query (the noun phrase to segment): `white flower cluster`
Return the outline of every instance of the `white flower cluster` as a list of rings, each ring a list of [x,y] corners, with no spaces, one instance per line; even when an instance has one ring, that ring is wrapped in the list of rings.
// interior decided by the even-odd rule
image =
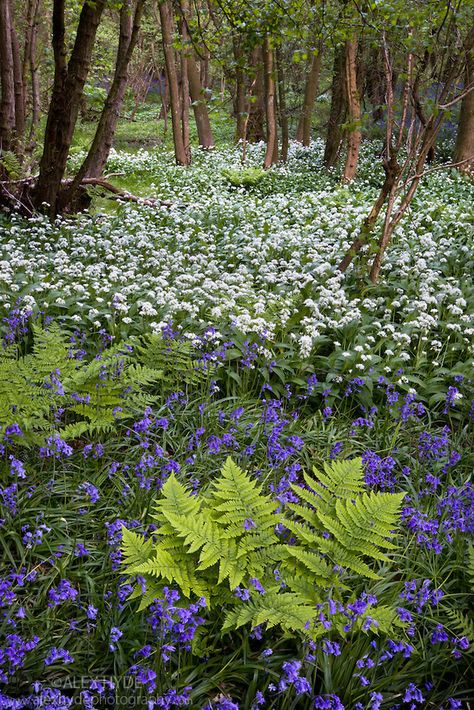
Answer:
[[[96,324],[120,320],[124,325],[155,328],[171,319],[188,324],[232,323],[242,331],[265,330],[270,336],[287,331],[298,341],[302,355],[309,356],[316,340],[329,336],[362,369],[375,353],[392,353],[404,361],[423,350],[439,357],[440,349],[453,342],[472,352],[474,328],[473,191],[468,181],[452,171],[434,172],[421,185],[409,213],[398,227],[383,266],[379,287],[366,287],[360,262],[343,276],[335,267],[353,240],[373,202],[380,180],[380,169],[369,146],[364,149],[359,177],[351,187],[341,186],[336,177],[321,169],[322,144],[315,142],[309,150],[292,144],[288,164],[271,170],[255,188],[233,187],[225,176],[225,169],[240,170],[239,153],[235,148],[199,154],[189,169],[173,166],[171,156],[144,151],[133,154],[112,152],[108,169],[148,179],[148,194],[171,201],[173,206],[152,208],[126,204],[112,214],[88,214],[51,224],[41,215],[27,221],[16,217],[0,220],[0,311],[7,312],[20,297],[31,307],[65,315],[75,323]],[[259,165],[262,155],[262,146],[249,147],[249,165]],[[344,343],[344,331],[353,327],[358,336]]]

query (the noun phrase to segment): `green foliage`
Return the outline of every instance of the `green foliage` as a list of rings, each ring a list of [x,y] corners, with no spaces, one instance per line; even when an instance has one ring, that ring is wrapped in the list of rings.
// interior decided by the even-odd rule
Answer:
[[[7,177],[12,180],[15,180],[20,178],[22,171],[21,163],[18,157],[14,152],[10,151],[4,151],[0,153],[0,173],[5,172]]]
[[[150,333],[143,336],[135,347],[138,360],[145,368],[160,369],[163,374],[163,378],[167,386],[172,389],[176,387],[182,388],[183,382],[189,385],[197,385],[203,382],[207,381],[214,368],[209,366],[205,366],[198,361],[191,342],[186,339],[164,339],[156,334]]]
[[[243,187],[247,188],[252,187],[262,182],[267,175],[266,171],[258,167],[251,167],[243,169],[226,169],[221,172],[223,176],[233,187]]]
[[[117,417],[122,418],[145,406],[153,399],[147,388],[161,379],[162,371],[132,361],[129,351],[123,346],[117,346],[107,349],[99,356],[90,361],[76,358],[77,352],[70,342],[70,335],[55,323],[46,328],[32,325],[33,343],[32,353],[20,355],[16,346],[9,347],[0,352],[0,425],[6,427],[16,422],[26,435],[27,440],[40,440],[43,432],[51,433],[50,411],[60,407],[67,412],[60,433],[63,439],[77,438],[87,433],[95,433],[111,429]]]
[[[289,633],[300,632],[315,638],[326,632],[323,624],[315,619],[314,606],[331,591],[339,596],[360,578],[378,579],[374,565],[380,561],[391,563],[383,550],[396,549],[392,541],[403,494],[369,493],[364,492],[362,468],[360,459],[325,466],[325,474],[313,470],[319,481],[305,475],[308,488],[292,486],[303,502],[289,506],[295,517],[288,519],[278,512],[278,506],[269,496],[262,493],[262,486],[228,458],[217,478],[206,491],[194,496],[172,475],[167,480],[156,503],[157,541],[152,547],[149,541],[124,529],[123,548],[128,575],[143,575],[148,583],[176,583],[186,597],[193,595],[205,598],[208,606],[223,609],[222,631],[230,631],[246,624],[280,626]],[[381,630],[389,630],[394,623],[395,610],[381,607],[371,614]],[[276,533],[277,524],[283,524],[297,540],[290,543]],[[242,583],[247,591],[242,602]],[[274,572],[277,567],[279,571],[277,582]],[[154,598],[147,593],[147,603]]]

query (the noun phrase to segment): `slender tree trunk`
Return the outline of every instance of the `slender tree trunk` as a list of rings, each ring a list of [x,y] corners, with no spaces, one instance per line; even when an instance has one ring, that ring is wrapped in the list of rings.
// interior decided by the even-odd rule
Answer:
[[[255,142],[264,141],[266,137],[264,123],[265,111],[264,92],[265,94],[264,81],[264,75],[262,59],[262,47],[258,46],[252,51],[251,62],[255,75],[255,80],[252,84],[252,93],[251,100],[249,104],[249,115],[247,121],[247,137],[250,142]]]
[[[461,103],[457,137],[454,158],[455,163],[461,163],[459,167],[460,170],[467,173],[474,173],[474,89],[464,96]],[[467,87],[474,85],[474,58],[470,52],[466,60],[465,79],[464,86]]]
[[[426,49],[419,69],[412,86],[412,96],[415,114],[424,129],[426,127],[428,120],[425,114],[424,108],[423,108],[419,94],[419,88],[422,76],[429,64],[431,56],[430,50]],[[430,149],[427,159],[429,163],[433,162],[435,155],[435,146],[433,145]]]
[[[204,57],[200,61],[199,75],[201,86],[202,88],[207,89],[209,86],[209,52],[206,48],[204,51]]]
[[[343,178],[343,182],[351,182],[354,178],[356,174],[359,154],[362,136],[360,124],[361,120],[361,115],[360,98],[357,83],[357,55],[358,41],[356,36],[352,39],[346,41],[346,48],[345,71],[347,102],[350,124],[351,124],[348,135],[348,148]]]
[[[246,101],[245,80],[243,66],[243,51],[239,39],[233,35],[233,50],[235,66],[235,88],[234,111],[236,118],[236,127],[235,142],[244,141],[246,132],[247,121],[246,108],[247,110]]]
[[[282,158],[283,162],[286,162],[288,157],[289,139],[289,132],[288,117],[286,99],[286,94],[285,77],[283,59],[280,47],[277,47],[276,52],[277,71],[278,83],[279,114],[282,139]]]
[[[206,103],[204,97],[198,69],[194,57],[188,57],[188,66],[189,88],[200,147],[206,150],[214,148],[214,143],[210,121]]]
[[[310,69],[308,73],[305,86],[304,101],[298,124],[296,135],[296,140],[301,143],[306,147],[310,145],[312,116],[315,100],[318,92],[322,55],[322,44],[320,43],[316,54],[313,54]]]
[[[273,51],[267,34],[263,46],[263,57],[265,77],[265,99],[267,132],[267,147],[263,167],[266,169],[278,162],[278,143],[277,116],[275,108],[275,85],[274,74]]]
[[[173,45],[173,17],[171,5],[169,0],[163,0],[159,5],[163,46],[170,97],[170,102],[174,147],[176,164],[185,166],[189,164],[181,127],[181,108],[180,93],[177,70]]]
[[[25,129],[25,96],[22,75],[22,64],[20,56],[20,49],[17,34],[13,23],[12,22],[11,33],[11,42],[13,62],[14,87],[15,99],[15,129],[17,145],[19,147],[23,144]]]
[[[25,22],[25,33],[21,71],[22,75],[23,97],[23,105],[24,115],[26,116],[29,103],[29,90],[28,85],[31,81],[31,119],[29,135],[31,143],[39,118],[39,88],[38,73],[36,57],[38,28],[39,22],[40,0],[28,0]],[[29,145],[27,150],[31,150],[33,146]]]
[[[328,123],[325,148],[323,161],[326,167],[333,167],[336,163],[343,136],[343,130],[341,127],[344,121],[346,113],[346,103],[344,86],[345,82],[345,54],[343,46],[335,49],[330,112]]]
[[[159,118],[164,120],[164,133],[166,133],[168,129],[168,111],[170,98],[169,95],[169,84],[165,69],[162,73],[160,70],[160,86],[161,106]]]
[[[15,89],[13,55],[12,46],[12,26],[13,26],[10,0],[0,0],[0,77],[1,89],[0,112],[0,149],[6,151],[11,150],[15,144]]]
[[[383,108],[385,101],[385,74],[383,70],[383,59],[381,55],[380,47],[375,47],[370,50],[367,65],[367,69],[365,75],[365,93],[371,105],[371,113],[373,122],[376,123],[383,120],[384,113]]]
[[[181,118],[183,142],[186,154],[187,165],[191,164],[191,149],[190,138],[189,117],[190,99],[189,76],[188,72],[189,60],[189,52],[187,46],[189,40],[186,22],[183,20],[180,28],[182,40],[184,47],[180,52],[181,70]],[[181,5],[183,17],[187,17],[188,7],[187,0],[181,0]]]
[[[41,5],[41,0],[36,0],[35,10],[29,48],[28,62],[31,78],[31,106],[30,143],[29,149],[32,150],[34,140],[36,131],[40,118],[40,92],[39,69],[39,64],[37,54],[37,45],[39,21],[39,16]]]
[[[384,162],[385,179],[378,196],[369,214],[364,221],[359,236],[354,240],[349,249],[339,264],[338,269],[344,273],[363,246],[368,243],[378,217],[386,201],[387,197],[395,185],[400,172],[400,168],[397,162],[395,154],[393,154],[390,160]]]
[[[404,175],[407,168],[408,174],[400,190],[402,194],[395,209],[398,187],[400,180],[396,180],[390,192],[386,211],[383,230],[369,275],[370,280],[375,284],[378,280],[383,258],[396,227],[400,222],[411,203],[419,184],[423,177],[425,165],[433,148],[446,115],[446,111],[460,99],[456,96],[449,101],[449,97],[456,92],[457,79],[464,60],[470,58],[474,43],[474,24],[465,37],[463,49],[456,55],[450,57],[450,63],[437,104],[430,116],[423,126],[420,137],[419,146],[414,146],[412,155],[408,154],[405,164],[400,171],[399,176]]]
[[[120,12],[120,32],[114,77],[109,90],[99,121],[93,141],[86,157],[74,181],[76,187],[84,177],[100,177],[106,164],[112,146],[116,128],[126,91],[128,78],[128,67],[137,42],[143,9],[145,0],[137,0],[134,13],[132,0],[125,0]]]
[[[79,111],[82,92],[88,75],[97,29],[107,0],[96,0],[94,5],[85,2],[81,11],[74,45],[69,62],[66,62],[65,27],[65,0],[54,0],[53,9],[53,46],[55,62],[55,71],[53,89],[48,115],[38,181],[33,196],[35,206],[41,209],[44,203],[49,204],[48,211],[51,216],[55,216],[59,210],[58,198],[63,177],[65,173],[68,155]]]

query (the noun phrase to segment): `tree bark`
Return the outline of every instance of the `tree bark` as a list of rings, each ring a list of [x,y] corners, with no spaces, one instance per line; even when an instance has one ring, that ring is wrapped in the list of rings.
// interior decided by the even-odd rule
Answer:
[[[203,57],[200,61],[199,75],[201,86],[202,88],[206,89],[210,86],[209,71],[209,62],[210,56],[209,51],[205,48]]]
[[[14,90],[15,98],[15,130],[17,146],[21,149],[23,143],[25,130],[25,112],[26,106],[24,88],[22,74],[22,64],[20,56],[20,51],[18,39],[15,27],[12,21],[11,32],[11,41],[13,64]]]
[[[39,118],[40,111],[39,98],[39,86],[38,67],[36,58],[37,44],[37,39],[39,20],[40,0],[28,0],[25,23],[26,27],[23,49],[22,68],[23,100],[24,110],[26,116],[28,103],[28,78],[30,78],[31,84],[31,109],[30,142],[34,134]],[[29,146],[30,151],[33,146]]]
[[[276,52],[277,72],[278,84],[279,114],[282,139],[282,158],[283,162],[286,162],[288,157],[289,139],[289,132],[288,117],[286,99],[285,75],[282,55],[280,47],[277,47]]]
[[[13,26],[10,0],[0,0],[0,78],[1,88],[0,111],[0,149],[3,151],[9,151],[14,147],[15,141],[14,133],[15,131],[15,89],[13,55],[12,46],[12,26]]]
[[[318,92],[322,55],[322,46],[320,42],[316,53],[312,57],[310,69],[307,76],[305,87],[303,108],[299,120],[296,135],[296,140],[301,143],[306,147],[310,146],[312,116],[315,100]]]
[[[255,73],[255,80],[252,84],[251,100],[249,103],[249,107],[247,123],[247,139],[251,142],[255,142],[264,141],[266,137],[264,124],[265,110],[265,106],[264,95],[265,91],[264,84],[265,83],[262,59],[262,47],[260,46],[254,49],[252,53],[251,60],[252,67]]]
[[[323,162],[326,167],[333,167],[336,163],[343,136],[343,132],[342,125],[344,121],[346,113],[346,103],[344,86],[345,80],[345,54],[343,46],[335,49],[331,99],[331,103]]]
[[[235,88],[234,111],[236,118],[236,127],[235,142],[244,141],[246,137],[247,115],[245,81],[243,65],[243,53],[240,41],[234,34],[232,39],[233,43],[233,50],[235,66]]]
[[[191,151],[190,136],[189,117],[190,99],[189,76],[188,71],[189,61],[187,44],[189,40],[186,23],[183,19],[180,24],[180,29],[182,40],[184,47],[180,52],[181,70],[181,121],[183,142],[185,150],[187,165],[191,164]],[[184,19],[187,15],[188,7],[187,0],[181,0],[181,6]]]
[[[189,88],[200,147],[206,150],[211,149],[215,146],[213,138],[209,115],[203,93],[199,72],[194,57],[188,57],[188,68]]]
[[[339,270],[344,273],[360,250],[368,242],[382,208],[388,196],[395,184],[400,172],[400,168],[397,161],[394,153],[389,160],[384,162],[385,179],[378,196],[369,214],[365,219],[361,228],[360,234],[353,242],[338,266]]]
[[[68,155],[79,111],[82,92],[88,75],[95,38],[106,0],[96,0],[94,5],[85,2],[81,11],[73,49],[68,64],[66,60],[65,29],[65,0],[54,0],[53,9],[53,36],[52,41],[54,53],[55,67],[53,90],[48,114],[38,181],[33,196],[34,205],[39,209],[44,209],[44,203],[50,206],[46,209],[53,218],[60,210],[58,198],[66,167]]]
[[[179,84],[174,49],[172,45],[173,41],[173,17],[171,5],[169,0],[163,0],[159,5],[163,46],[169,90],[172,126],[176,164],[185,166],[189,164],[182,133],[181,124],[181,106]]]
[[[380,47],[375,47],[370,49],[367,64],[367,69],[365,73],[365,93],[371,105],[371,111],[372,119],[374,124],[383,120],[384,113],[383,106],[385,102],[385,74],[383,70],[383,59],[381,55]]]
[[[278,163],[278,144],[277,115],[275,109],[275,86],[274,73],[273,50],[270,44],[269,38],[267,34],[263,44],[263,57],[265,77],[265,107],[267,130],[267,144],[263,167],[267,169],[272,165]]]
[[[116,128],[126,91],[128,78],[128,68],[138,37],[143,9],[145,0],[137,0],[134,13],[132,0],[125,0],[120,12],[120,32],[114,77],[109,90],[99,121],[92,144],[75,180],[79,184],[84,177],[100,177],[106,164],[112,146]]]
[[[454,157],[454,161],[460,164],[459,169],[463,172],[474,174],[474,89],[473,89],[463,97],[461,104],[457,136]],[[470,52],[466,60],[465,79],[464,84],[465,88],[474,85],[474,58]]]
[[[37,53],[37,42],[38,36],[39,16],[41,5],[41,0],[37,0],[36,4],[30,44],[28,60],[31,78],[31,109],[32,111],[30,129],[30,143],[34,143],[35,134],[40,118],[41,107],[40,104],[40,92],[39,67]]]
[[[350,125],[348,136],[348,147],[346,160],[343,177],[343,182],[351,182],[354,178],[356,174],[362,135],[360,126],[361,120],[361,113],[360,98],[357,83],[357,55],[358,41],[356,36],[351,39],[346,41],[345,73],[345,77],[347,101]]]

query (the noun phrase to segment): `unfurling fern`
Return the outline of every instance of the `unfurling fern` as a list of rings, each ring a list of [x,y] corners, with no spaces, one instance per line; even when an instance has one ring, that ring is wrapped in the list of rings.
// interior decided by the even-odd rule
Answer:
[[[330,589],[333,597],[341,599],[354,580],[377,578],[376,565],[390,562],[387,552],[396,547],[389,539],[393,537],[403,496],[383,493],[365,493],[360,460],[327,466],[318,480],[306,476],[307,488],[294,487],[302,502],[290,506],[294,517],[284,518],[275,502],[261,491],[263,487],[228,458],[217,478],[206,491],[196,496],[189,491],[172,475],[168,478],[156,503],[154,518],[157,523],[154,545],[140,540],[138,535],[124,530],[123,549],[127,574],[145,577],[146,591],[139,584],[132,596],[142,598],[141,609],[151,603],[162,587],[171,583],[177,584],[185,596],[195,595],[205,597],[207,605],[223,610],[222,630],[227,631],[245,624],[279,626],[290,632],[300,632],[314,639],[325,633],[325,627],[316,615],[316,605],[322,602]],[[382,606],[368,609],[367,614],[380,631],[388,632],[397,621],[395,609]],[[336,629],[347,623],[347,617],[335,614],[333,620]],[[276,529],[290,531],[294,537],[287,542]],[[361,616],[357,628],[363,627],[365,617]]]

